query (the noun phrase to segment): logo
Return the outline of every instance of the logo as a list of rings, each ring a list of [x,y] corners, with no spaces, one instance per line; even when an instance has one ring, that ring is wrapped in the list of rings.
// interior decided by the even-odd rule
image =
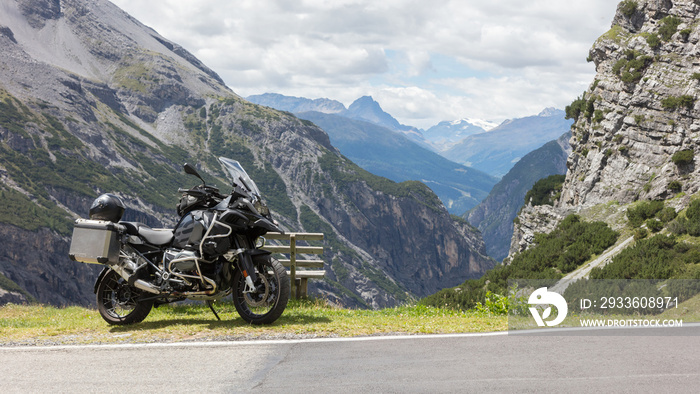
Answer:
[[[541,317],[536,306],[528,308],[530,311],[538,325],[542,327],[546,325],[549,326],[554,326],[560,324],[565,318],[568,312],[568,307],[565,299],[558,293],[547,291],[547,287],[541,287],[533,292],[528,299],[528,304],[543,305],[554,305],[557,309],[557,315],[556,319],[549,321],[543,321],[551,315],[552,307],[548,306],[543,312]]]

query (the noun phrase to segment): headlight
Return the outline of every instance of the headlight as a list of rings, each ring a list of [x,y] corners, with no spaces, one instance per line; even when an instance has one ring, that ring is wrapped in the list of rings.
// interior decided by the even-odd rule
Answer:
[[[262,215],[265,216],[269,215],[269,210],[267,206],[260,200],[258,199],[254,204],[255,209]]]

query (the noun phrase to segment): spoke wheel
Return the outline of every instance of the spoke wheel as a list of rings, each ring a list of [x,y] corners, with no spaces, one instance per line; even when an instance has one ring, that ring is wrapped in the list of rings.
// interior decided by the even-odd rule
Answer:
[[[258,280],[255,284],[257,290],[253,292],[245,292],[246,288],[245,279],[240,270],[236,270],[233,280],[234,281],[233,296],[234,305],[240,316],[247,322],[253,324],[269,324],[277,320],[281,315],[286,307],[290,293],[290,285],[289,278],[284,267],[276,260],[268,256],[264,256],[255,260],[255,267]]]
[[[142,295],[142,291],[132,287],[119,275],[114,271],[110,270],[102,277],[97,289],[97,300],[98,310],[103,319],[110,324],[117,325],[125,325],[137,323],[143,321],[151,311],[153,305],[153,301],[138,301],[138,297]]]

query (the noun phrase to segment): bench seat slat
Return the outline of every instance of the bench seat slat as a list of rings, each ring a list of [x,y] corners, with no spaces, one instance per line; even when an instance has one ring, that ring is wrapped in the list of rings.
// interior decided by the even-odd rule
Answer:
[[[290,234],[294,234],[296,240],[302,240],[306,241],[313,240],[324,240],[324,233],[285,233],[285,234],[269,232],[262,237],[267,239],[288,240],[290,239]]]
[[[297,271],[296,272],[296,278],[312,278],[316,279],[323,278],[325,275],[325,271],[319,271],[311,270],[303,271],[299,270]],[[289,275],[289,271],[287,271],[288,273]]]
[[[296,267],[313,268],[324,268],[324,260],[296,260]],[[283,266],[288,267],[291,265],[291,260],[287,259],[281,259],[277,261],[279,261]]]
[[[323,254],[323,247],[298,246],[296,246],[296,254]],[[281,246],[275,245],[265,245],[262,249],[275,253],[290,254],[290,247],[282,245]]]

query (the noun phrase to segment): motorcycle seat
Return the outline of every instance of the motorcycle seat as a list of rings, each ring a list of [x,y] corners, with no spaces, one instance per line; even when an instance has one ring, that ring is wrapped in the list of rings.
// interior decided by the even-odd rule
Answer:
[[[171,242],[173,238],[173,230],[169,229],[154,229],[140,222],[118,222],[127,229],[127,234],[132,235],[139,235],[148,242],[154,245],[158,245],[159,246],[167,244]]]

